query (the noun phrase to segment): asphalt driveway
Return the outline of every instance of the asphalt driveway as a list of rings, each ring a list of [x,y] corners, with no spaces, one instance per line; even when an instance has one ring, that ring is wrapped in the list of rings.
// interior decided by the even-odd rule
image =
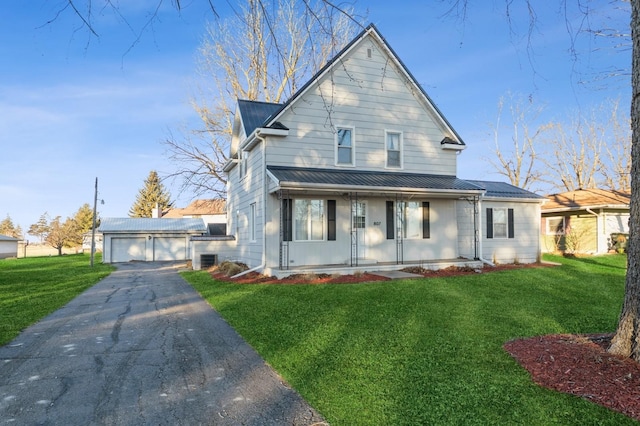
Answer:
[[[322,418],[268,366],[257,354],[178,274],[178,265],[162,262],[120,264],[116,271],[64,307],[23,332],[17,339],[0,349],[0,424],[45,425],[304,425],[322,422]]]

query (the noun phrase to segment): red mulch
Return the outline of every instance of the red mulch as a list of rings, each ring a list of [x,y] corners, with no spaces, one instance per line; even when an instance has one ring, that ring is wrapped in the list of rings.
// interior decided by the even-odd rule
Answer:
[[[379,281],[387,281],[389,278],[367,272],[349,275],[323,274],[294,274],[287,277],[279,279],[275,277],[262,275],[256,272],[252,272],[235,279],[214,271],[209,272],[214,279],[242,284],[350,284]],[[447,277],[492,272],[509,269],[543,267],[550,265],[532,264],[505,264],[492,267],[486,266],[482,268],[461,267],[453,266],[447,268],[436,270],[431,270],[420,267],[409,267],[402,269],[402,271],[422,275],[425,277]]]
[[[305,274],[296,274],[283,278],[279,279],[275,277],[265,276],[255,272],[250,273],[234,279],[219,273],[212,272],[211,274],[214,279],[241,284],[349,284],[378,281],[385,281],[390,279],[385,277],[368,273],[357,274],[353,275],[340,275],[318,274],[309,275]]]
[[[612,355],[606,352],[613,334],[600,334],[598,335],[552,335],[509,341],[504,346],[505,350],[515,358],[529,373],[536,384],[554,390],[579,396],[638,420],[640,420],[640,364],[630,359]]]

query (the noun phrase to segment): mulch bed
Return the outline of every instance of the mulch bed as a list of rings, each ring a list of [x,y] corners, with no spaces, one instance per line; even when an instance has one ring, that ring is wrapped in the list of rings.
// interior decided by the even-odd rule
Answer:
[[[348,275],[312,274],[294,274],[284,278],[279,279],[275,277],[262,275],[255,272],[249,273],[240,277],[232,279],[222,274],[211,272],[211,276],[215,279],[241,284],[351,284],[367,282],[382,281],[387,281],[389,278],[368,273]]]
[[[546,388],[575,395],[624,414],[640,421],[640,364],[628,358],[612,355],[606,352],[613,334],[595,334],[593,335],[550,335],[510,341],[504,345],[504,349],[516,359],[530,374],[535,383]]]
[[[305,273],[294,274],[284,278],[279,279],[272,276],[267,276],[254,272],[232,279],[228,276],[212,270],[210,273],[213,278],[219,280],[241,284],[351,284],[380,281],[387,281],[389,278],[367,272],[347,275],[329,274],[303,274]],[[402,271],[416,274],[426,277],[446,277],[475,274],[513,269],[544,267],[550,265],[534,264],[505,264],[492,267],[486,266],[482,268],[459,267],[455,266],[437,270],[432,270],[419,267],[409,267],[402,269]]]

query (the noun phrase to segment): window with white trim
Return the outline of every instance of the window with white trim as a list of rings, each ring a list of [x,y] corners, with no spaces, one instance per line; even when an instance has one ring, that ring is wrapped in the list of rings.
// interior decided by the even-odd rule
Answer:
[[[402,138],[402,133],[398,132],[392,132],[386,131],[386,167],[391,168],[402,168],[401,158]]]
[[[399,231],[402,232],[402,239],[417,239],[422,238],[423,218],[422,209],[421,211],[422,206],[420,202],[412,201],[406,202],[402,201],[398,203],[397,215],[398,213],[398,222],[400,225]]]
[[[565,217],[546,217],[546,235],[565,235]]]
[[[493,208],[493,234],[494,238],[507,238],[507,210],[503,208]]]
[[[324,240],[325,234],[325,205],[324,200],[294,199],[294,239],[297,241],[320,241]]]
[[[355,165],[354,150],[354,133],[353,128],[339,127],[336,132],[336,165]]]
[[[240,177],[243,178],[246,176],[248,170],[249,152],[250,151],[239,151],[239,155],[240,171]]]
[[[256,241],[256,203],[251,203],[250,206],[249,227],[250,240],[252,241]]]

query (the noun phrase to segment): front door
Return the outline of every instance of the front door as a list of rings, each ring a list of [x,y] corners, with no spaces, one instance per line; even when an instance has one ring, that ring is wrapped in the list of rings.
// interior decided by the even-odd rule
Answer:
[[[354,258],[361,259],[366,259],[366,208],[367,206],[365,201],[353,201],[352,208],[352,253]]]

